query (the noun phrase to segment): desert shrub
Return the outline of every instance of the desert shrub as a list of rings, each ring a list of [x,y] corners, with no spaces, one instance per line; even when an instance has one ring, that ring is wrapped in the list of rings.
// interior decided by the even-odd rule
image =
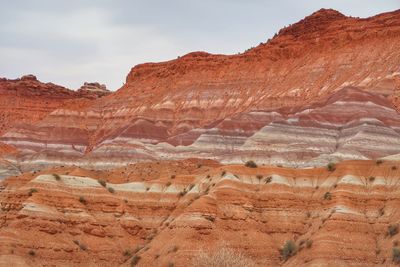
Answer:
[[[336,167],[335,163],[332,163],[332,162],[327,165],[327,170],[331,172],[333,172],[336,168]]]
[[[290,257],[295,255],[297,252],[297,247],[294,241],[290,240],[288,241],[286,241],[286,242],[280,251],[280,253],[282,257],[285,261],[290,258]]]
[[[167,187],[171,185],[171,182],[167,182],[166,185]]]
[[[130,265],[132,266],[136,266],[141,258],[139,255],[136,255],[132,257]]]
[[[375,177],[373,176],[371,176],[368,178],[369,182],[373,182],[375,179]]]
[[[29,250],[28,254],[31,256],[35,256],[36,254],[37,253],[33,250]]]
[[[216,221],[215,220],[215,217],[214,217],[210,215],[205,215],[204,218],[212,222]]]
[[[86,205],[87,203],[86,199],[82,196],[79,197],[79,202],[81,202],[81,203]]]
[[[183,190],[179,192],[179,196],[182,197],[188,192],[185,190]]]
[[[308,239],[306,242],[306,246],[307,248],[311,248],[311,247],[313,243],[313,241]]]
[[[108,187],[108,191],[111,193],[115,193],[115,192],[114,188],[110,187]]]
[[[106,181],[101,179],[99,179],[98,182],[101,186],[106,187]]]
[[[56,174],[53,174],[54,179],[58,181],[62,180],[61,179],[60,175]]]
[[[172,176],[169,178],[174,179],[176,178],[176,175],[170,175]]]
[[[200,252],[197,256],[195,256],[190,266],[197,267],[255,267],[256,265],[247,257],[239,252],[230,249],[224,248],[220,248],[222,249],[217,249],[211,253]]]
[[[80,242],[79,247],[80,249],[84,251],[88,250],[87,249],[87,246],[85,244],[81,243]]]
[[[167,264],[167,267],[174,267],[174,263],[170,262]]]
[[[131,257],[132,256],[132,252],[128,249],[126,249],[125,251],[124,249],[123,255],[126,257]]]
[[[379,211],[379,216],[383,216],[385,212],[384,213],[384,208],[380,208]]]
[[[377,160],[376,161],[376,165],[381,165],[383,162],[383,160],[379,160],[381,159]]]
[[[32,196],[34,194],[32,193],[36,193],[39,191],[35,188],[31,188],[28,193],[29,196]]]
[[[259,180],[260,180],[264,177],[263,176],[259,174],[255,176],[257,177],[256,178]]]
[[[178,250],[178,248],[175,244],[174,247],[173,245],[169,251],[170,252],[177,252]]]
[[[225,176],[226,175],[226,171],[224,169],[221,173],[221,177]]]
[[[387,235],[391,236],[391,237],[397,234],[399,230],[399,224],[393,224],[388,226]]]
[[[265,183],[267,184],[271,182],[272,180],[272,176],[270,176],[266,178]]]
[[[392,250],[392,259],[394,263],[399,264],[400,262],[400,248],[397,247],[393,247]]]
[[[254,161],[250,160],[246,162],[245,165],[246,167],[253,168],[257,168],[257,165]]]
[[[397,170],[397,167],[396,166],[392,166],[391,169],[392,170]]]
[[[324,195],[324,199],[327,200],[331,200],[332,198],[332,194],[330,192],[326,192]]]

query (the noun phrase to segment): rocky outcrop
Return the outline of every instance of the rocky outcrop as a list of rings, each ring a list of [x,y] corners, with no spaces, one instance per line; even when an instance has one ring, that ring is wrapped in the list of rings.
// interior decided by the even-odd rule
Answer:
[[[111,171],[92,171],[75,168],[61,168],[26,174],[3,181],[0,194],[0,263],[17,262],[24,266],[53,265],[86,266],[129,266],[131,261],[139,259],[138,266],[167,266],[170,262],[177,266],[188,266],[196,255],[201,252],[216,251],[222,247],[241,251],[259,266],[317,266],[321,265],[344,266],[379,266],[392,264],[392,248],[397,246],[398,232],[395,228],[399,218],[396,208],[400,197],[397,188],[399,173],[398,162],[350,161],[324,168],[302,169],[288,169],[276,167],[265,167],[251,168],[240,165],[223,166],[211,161],[186,160],[179,162],[158,162],[133,165]],[[297,249],[284,260],[280,250],[289,239],[293,241]]]
[[[33,125],[44,118],[53,111],[59,108],[66,106],[69,101],[73,100],[77,100],[77,102],[83,102],[88,99],[94,99],[99,96],[95,93],[87,93],[76,92],[52,83],[43,83],[37,80],[36,76],[30,74],[23,76],[19,79],[12,80],[3,78],[0,79],[0,133],[4,133],[13,127],[18,124],[31,124]]]
[[[85,82],[77,91],[82,94],[95,94],[99,96],[99,97],[107,95],[111,93],[108,89],[107,91],[106,85],[102,84],[97,83],[99,82],[95,82],[89,83],[90,82]]]

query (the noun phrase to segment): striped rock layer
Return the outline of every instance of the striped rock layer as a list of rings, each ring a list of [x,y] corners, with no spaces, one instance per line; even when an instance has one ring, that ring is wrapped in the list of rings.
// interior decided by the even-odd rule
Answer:
[[[388,231],[395,228],[399,218],[398,207],[400,200],[398,188],[400,171],[398,162],[346,161],[329,170],[323,168],[295,169],[272,167],[247,168],[242,165],[222,165],[209,161],[186,160],[178,162],[160,162],[136,164],[111,171],[90,171],[77,168],[56,168],[9,178],[3,181],[0,188],[0,266],[12,263],[23,266],[130,266],[131,262],[140,258],[137,266],[190,266],[200,253],[210,253],[226,248],[240,252],[257,266],[386,266],[392,264],[392,249],[398,245],[398,231]],[[285,260],[279,251],[289,239],[296,245],[296,252]]]
[[[15,148],[17,152],[13,154],[1,154],[10,166],[3,168],[3,177],[14,174],[6,170],[15,166],[20,171],[35,170],[49,167],[78,165],[83,167],[99,169],[113,168],[136,162],[196,157],[213,159],[226,164],[241,163],[251,159],[261,164],[273,164],[287,166],[320,166],[332,161],[354,159],[374,159],[380,157],[397,157],[400,152],[399,130],[398,97],[400,86],[400,11],[395,11],[364,19],[347,17],[336,11],[323,9],[290,26],[283,29],[271,40],[241,54],[228,56],[195,52],[167,62],[142,64],[134,67],[128,75],[124,86],[116,92],[104,97],[83,102],[75,99],[56,107],[36,120],[15,121],[12,128],[8,128],[0,135],[0,142]],[[30,109],[22,107],[25,113]]]

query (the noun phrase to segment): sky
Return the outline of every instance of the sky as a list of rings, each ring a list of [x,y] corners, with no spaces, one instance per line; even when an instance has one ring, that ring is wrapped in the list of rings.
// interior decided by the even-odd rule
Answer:
[[[287,0],[141,0],[0,0],[0,76],[14,79],[26,74],[35,74],[42,82],[52,82],[73,89],[78,89],[85,81],[105,83],[109,89],[115,90],[121,87],[130,69],[139,63],[166,61],[193,51],[204,51],[220,54],[236,54],[267,40],[273,36],[280,28],[296,22],[321,8],[333,8],[348,16],[359,17],[367,17],[381,13],[400,9],[400,0]]]

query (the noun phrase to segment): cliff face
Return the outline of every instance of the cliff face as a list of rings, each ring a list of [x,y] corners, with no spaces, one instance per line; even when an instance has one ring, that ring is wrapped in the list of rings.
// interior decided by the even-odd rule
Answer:
[[[351,161],[338,164],[329,170],[324,168],[306,169],[289,169],[273,167],[248,168],[242,165],[221,166],[211,161],[186,160],[179,162],[160,162],[132,165],[112,171],[91,171],[74,168],[57,168],[10,178],[3,182],[0,194],[0,265],[12,262],[30,266],[49,265],[90,266],[130,266],[131,261],[140,257],[138,266],[167,266],[170,262],[177,266],[189,266],[200,252],[211,253],[225,247],[240,251],[258,266],[379,266],[392,264],[392,248],[396,246],[398,235],[396,228],[399,217],[397,210],[399,199],[398,185],[399,170],[398,162]],[[280,251],[288,240],[294,241],[297,250],[285,260]]]
[[[58,106],[54,104],[44,112],[30,123],[23,123],[4,133],[0,140],[17,148],[20,156],[7,158],[25,170],[63,164],[67,165],[79,161],[82,166],[98,168],[110,168],[136,161],[193,157],[211,158],[227,163],[240,163],[250,158],[258,160],[262,163],[301,166],[325,165],[328,161],[353,158],[362,159],[390,156],[399,153],[398,134],[398,95],[400,87],[400,41],[400,12],[396,11],[365,19],[347,17],[333,10],[320,10],[301,21],[283,29],[271,40],[239,55],[227,56],[196,52],[168,62],[143,64],[133,68],[127,77],[126,84],[117,92],[84,105],[71,104]],[[338,99],[335,104],[328,99]],[[380,138],[383,142],[371,142]],[[282,138],[282,133],[289,133]]]
[[[52,84],[42,84],[33,75],[14,80],[0,79],[0,221],[0,265],[38,266],[42,265],[97,266],[128,266],[135,262],[141,266],[190,266],[197,256],[227,248],[239,251],[257,266],[381,266],[395,263],[393,254],[398,248],[398,187],[400,148],[400,67],[400,12],[396,11],[365,19],[347,17],[334,10],[321,10],[283,29],[271,40],[241,54],[229,56],[195,52],[168,62],[143,64],[132,68],[122,89],[110,94],[98,83],[87,83],[77,92]],[[285,241],[293,241],[294,250],[284,249]],[[259,167],[251,168],[243,165],[253,159]]]

